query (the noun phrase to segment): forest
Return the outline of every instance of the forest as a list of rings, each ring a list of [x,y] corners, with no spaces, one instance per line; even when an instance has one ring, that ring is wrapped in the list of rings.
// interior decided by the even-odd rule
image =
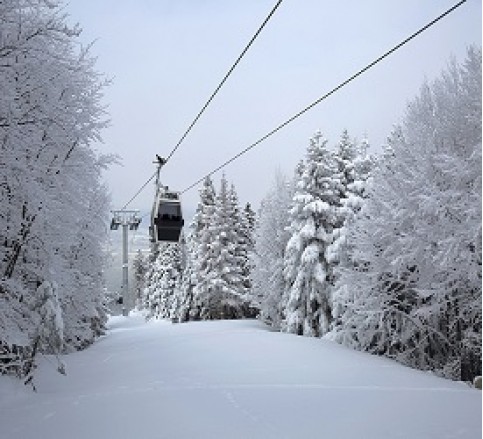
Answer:
[[[481,48],[470,47],[462,64],[452,59],[440,77],[421,86],[420,93],[408,105],[404,119],[389,135],[382,154],[373,155],[368,140],[357,141],[345,130],[333,148],[321,132],[316,132],[309,141],[304,159],[297,164],[292,176],[277,175],[256,214],[250,205],[240,206],[234,186],[223,175],[218,193],[208,176],[203,183],[195,216],[179,246],[166,243],[154,247],[147,258],[140,251],[132,264],[136,275],[136,293],[139,307],[148,310],[148,318],[168,318],[175,322],[258,317],[278,331],[313,337],[324,337],[356,349],[392,358],[404,364],[457,380],[470,381],[481,372]]]
[[[148,257],[139,252],[133,263],[137,307],[146,311],[147,319],[168,319],[177,323],[200,320],[258,318],[278,331],[327,339],[455,380],[470,381],[481,374],[481,265],[482,261],[481,204],[481,48],[469,47],[464,61],[451,60],[439,77],[423,84],[418,95],[409,102],[403,121],[389,133],[383,152],[375,155],[368,139],[356,140],[346,129],[334,144],[320,132],[314,133],[292,175],[277,174],[259,207],[240,203],[236,190],[224,174],[218,189],[208,176],[199,190],[199,200],[192,223],[186,225],[180,244],[154,244]],[[76,41],[81,29],[67,26],[64,16],[46,0],[33,1],[0,2],[0,371],[30,381],[40,354],[55,355],[59,372],[64,373],[61,355],[86,348],[104,333],[109,311],[106,305],[105,274],[109,259],[106,249],[110,203],[102,172],[118,159],[94,148],[109,122],[102,95],[110,82],[96,70],[94,57]]]

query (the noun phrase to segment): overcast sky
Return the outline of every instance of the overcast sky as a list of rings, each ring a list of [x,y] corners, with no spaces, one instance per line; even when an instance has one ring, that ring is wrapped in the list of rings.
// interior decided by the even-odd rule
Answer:
[[[97,69],[114,79],[105,96],[112,123],[104,132],[104,144],[98,150],[118,153],[124,163],[105,173],[117,209],[127,202],[154,171],[153,159],[156,153],[166,157],[273,6],[276,0],[71,0],[66,9],[72,22],[79,22],[84,31],[81,37],[85,44],[97,40],[91,52],[98,57]],[[451,6],[456,1],[438,0],[284,0],[251,49],[163,171],[163,183],[176,190],[182,190],[290,117]],[[291,174],[296,163],[304,156],[309,137],[319,128],[334,145],[345,127],[358,139],[366,134],[376,150],[383,144],[392,126],[403,116],[406,102],[417,94],[424,79],[437,77],[452,54],[461,61],[469,44],[481,45],[481,0],[469,0],[464,5],[392,56],[225,169],[226,177],[235,184],[242,202],[250,201],[256,207],[270,185],[277,167]],[[155,188],[150,184],[129,207],[149,212]],[[184,195],[184,210],[190,214],[196,207],[199,192],[195,188]]]

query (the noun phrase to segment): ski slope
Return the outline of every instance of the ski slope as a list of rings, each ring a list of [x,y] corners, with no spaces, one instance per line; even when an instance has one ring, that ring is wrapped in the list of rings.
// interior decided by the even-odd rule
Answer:
[[[32,392],[12,378],[0,377],[0,438],[19,439],[194,438],[276,438],[385,439],[396,438],[419,439],[481,439],[481,392],[461,383],[452,382],[404,367],[392,361],[349,350],[332,342],[272,332],[258,321],[220,321],[173,324],[163,321],[145,322],[140,314],[128,317],[112,317],[108,334],[87,350],[66,356],[67,377],[57,374],[52,359],[46,358],[41,364],[36,377],[37,394]]]

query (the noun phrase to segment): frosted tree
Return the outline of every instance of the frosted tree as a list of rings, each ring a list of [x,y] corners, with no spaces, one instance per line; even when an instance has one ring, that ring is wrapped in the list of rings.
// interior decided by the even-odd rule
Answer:
[[[52,253],[59,252],[63,255],[60,266],[55,269],[62,269],[63,275],[56,276],[59,294],[64,312],[64,335],[66,347],[76,349],[83,348],[92,343],[100,335],[104,334],[104,327],[107,317],[104,294],[104,272],[107,267],[107,261],[104,245],[107,239],[107,215],[106,208],[109,204],[106,187],[100,182],[102,167],[99,163],[99,166],[91,168],[91,185],[83,185],[85,193],[88,197],[83,204],[84,216],[77,216],[70,227],[74,235],[65,244],[65,250],[61,251],[62,246],[54,247]],[[67,237],[67,231],[59,235]],[[52,237],[53,242],[61,242]],[[54,217],[49,224],[55,223]],[[56,212],[48,211],[53,214]]]
[[[254,318],[259,314],[259,310],[256,304],[252,302],[251,291],[251,255],[254,250],[254,241],[253,230],[255,222],[255,213],[248,202],[242,210],[239,204],[235,186],[232,183],[229,193],[228,212],[228,216],[231,220],[230,226],[232,231],[231,240],[227,241],[228,246],[232,248],[233,258],[232,272],[236,274],[231,282],[231,286],[238,298],[236,317]]]
[[[256,215],[251,206],[250,203],[247,202],[240,216],[240,226],[239,230],[240,234],[240,245],[244,248],[243,253],[242,267],[241,271],[243,286],[245,290],[245,294],[251,295],[252,286],[251,279],[251,274],[253,267],[252,265],[255,242],[254,231],[255,233]]]
[[[192,274],[189,278],[185,278],[184,286],[194,285],[191,296],[186,295],[191,300],[189,315],[189,319],[205,319],[238,318],[250,315],[253,311],[248,304],[246,298],[246,289],[243,282],[242,271],[247,252],[242,245],[243,238],[240,213],[236,193],[233,187],[229,190],[226,178],[223,176],[219,193],[216,197],[211,180],[207,179],[201,193],[201,200],[192,225],[190,251],[192,255]]]
[[[221,180],[220,189],[216,199],[215,210],[211,225],[207,227],[207,231],[211,236],[211,240],[207,255],[205,267],[201,267],[199,285],[203,290],[203,307],[199,316],[203,319],[212,319],[242,317],[240,309],[240,287],[242,283],[236,251],[238,238],[233,222],[234,207],[229,193],[228,184],[224,175]]]
[[[226,209],[227,209],[230,222],[229,226],[231,230],[231,237],[226,241],[232,249],[233,259],[232,270],[236,275],[231,283],[233,289],[236,290],[236,294],[245,298],[248,294],[250,284],[249,275],[249,254],[251,247],[251,235],[247,218],[244,211],[240,209],[238,197],[235,187],[232,183],[228,192]]]
[[[181,273],[179,247],[178,243],[161,243],[159,246],[159,254],[153,265],[150,275],[149,285],[146,291],[146,304],[149,311],[148,318],[154,317],[157,318],[172,318],[173,301],[179,288]]]
[[[55,355],[58,365],[59,372],[65,374],[65,367],[59,357],[63,350],[64,338],[64,329],[63,314],[57,293],[57,285],[45,282],[38,287],[36,297],[36,303],[32,306],[37,312],[37,330],[33,342],[33,353],[32,357],[35,357],[36,350]],[[29,362],[26,372],[26,383],[33,382],[33,374],[35,366],[34,362]]]
[[[387,355],[407,364],[424,369],[431,369],[451,378],[470,380],[481,371],[481,49],[470,48],[465,63],[459,66],[454,60],[436,81],[424,84],[419,95],[409,105],[402,126],[394,131],[389,140],[389,147],[384,160],[380,160],[369,191],[369,197],[350,235],[357,267],[343,273],[337,288],[345,292],[347,307],[342,317],[343,327],[334,334],[336,339],[346,344],[375,353]]]
[[[334,233],[334,239],[327,252],[329,260],[338,263],[350,263],[350,251],[347,247],[346,238],[347,231],[355,217],[362,207],[365,196],[367,183],[373,163],[373,158],[368,155],[368,151],[369,145],[366,139],[359,144],[355,140],[351,140],[347,130],[344,130],[340,140],[334,153],[334,158],[340,178],[340,204],[338,210],[338,226]]]
[[[148,262],[147,257],[139,248],[134,258],[132,265],[134,281],[134,290],[136,301],[136,305],[141,308],[142,304],[142,297],[143,291],[145,287],[146,278],[146,274],[148,270]]]
[[[184,280],[183,287],[185,290],[185,307],[190,320],[199,320],[202,315],[208,314],[207,305],[207,301],[210,296],[210,291],[212,286],[209,279],[204,276],[212,269],[211,247],[215,234],[214,222],[216,193],[212,180],[207,176],[203,182],[203,186],[200,192],[200,202],[198,203],[197,210],[192,223],[190,226],[191,231],[188,245],[191,265],[192,269],[192,275]]]
[[[334,267],[334,283],[341,270],[357,267],[358,262],[353,260],[351,246],[348,242],[347,237],[351,227],[360,211],[367,195],[367,189],[369,177],[374,164],[374,158],[368,155],[369,144],[366,138],[359,144],[350,138],[348,133],[345,129],[334,153],[334,158],[341,178],[340,193],[340,204],[338,208],[338,225],[333,234],[333,241],[326,252],[328,259]],[[341,325],[341,315],[344,311],[346,300],[344,290],[333,290],[332,295],[332,326]]]
[[[155,314],[156,310],[151,309],[151,297],[153,296],[158,280],[159,275],[155,265],[156,259],[153,260],[150,253],[148,269],[145,275],[144,288],[142,294],[142,308],[147,311],[146,318],[149,319]]]
[[[284,319],[282,323],[282,330],[300,335],[317,336],[323,335],[328,331],[331,320],[331,290],[333,279],[333,266],[327,256],[327,251],[333,240],[334,229],[339,225],[338,209],[340,197],[341,178],[332,154],[327,150],[327,140],[318,132],[310,140],[305,165],[297,182],[290,215],[291,221],[289,229],[291,236],[286,247],[284,263],[284,274],[286,286],[283,302]]]
[[[173,317],[179,322],[184,322],[189,321],[191,317],[196,317],[196,311],[192,310],[194,289],[196,285],[195,260],[195,240],[192,233],[195,228],[193,221],[190,225],[191,232],[187,237],[185,245],[184,268],[182,269],[180,285],[176,302],[173,312]]]
[[[31,308],[26,304],[39,302],[37,285],[47,282],[58,285],[57,293],[64,321],[63,349],[81,348],[91,343],[101,331],[106,318],[102,300],[104,256],[102,243],[105,238],[105,217],[108,209],[106,189],[101,182],[101,172],[112,160],[94,152],[89,144],[100,139],[100,132],[106,123],[104,109],[101,103],[102,91],[106,83],[94,69],[94,61],[86,49],[79,49],[77,38],[81,30],[67,26],[59,4],[46,1],[8,0],[0,3],[0,59],[2,66],[0,74],[0,163],[2,170],[0,185],[0,251],[1,271],[0,290],[2,298],[0,322],[0,351],[19,365],[15,373],[22,374],[22,361],[32,362],[36,351],[33,347],[37,331],[34,323],[39,317],[40,308]]]
[[[244,210],[244,216],[246,220],[246,224],[248,240],[250,242],[250,246],[254,246],[254,238],[253,234],[256,226],[256,214],[254,210],[252,208],[251,203],[247,202],[245,205]]]
[[[186,240],[184,232],[182,231],[178,242],[175,256],[177,261],[176,268],[176,276],[171,303],[171,306],[169,312],[169,317],[172,322],[181,322],[186,320],[182,318],[185,297],[183,287],[185,273],[189,271],[190,267],[187,241]]]
[[[280,325],[283,318],[282,309],[282,298],[285,287],[285,283],[283,274],[285,250],[290,236],[288,229],[290,218],[288,214],[292,201],[294,189],[294,182],[278,171],[275,177],[271,188],[261,203],[254,234],[255,238],[255,244],[252,256],[252,301],[260,308],[261,318],[275,328],[280,330]]]

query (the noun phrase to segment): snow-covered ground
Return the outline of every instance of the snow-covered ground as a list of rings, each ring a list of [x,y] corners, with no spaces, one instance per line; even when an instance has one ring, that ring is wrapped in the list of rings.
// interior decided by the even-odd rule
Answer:
[[[87,350],[66,356],[67,376],[58,375],[51,359],[45,359],[39,369],[36,380],[38,392],[33,393],[11,378],[0,377],[0,438],[23,439],[171,438],[275,438],[380,439],[401,438],[408,439],[481,438],[481,392],[463,384],[440,379],[429,374],[407,368],[388,360],[353,351],[327,341],[272,332],[258,321],[221,321],[174,324],[162,321],[144,323],[142,316],[111,317],[109,334]]]

